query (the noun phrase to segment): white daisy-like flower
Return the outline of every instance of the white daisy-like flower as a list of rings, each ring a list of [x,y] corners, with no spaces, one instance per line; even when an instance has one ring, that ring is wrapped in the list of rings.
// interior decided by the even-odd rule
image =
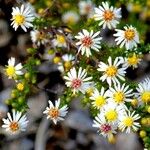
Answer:
[[[12,111],[12,115],[11,117],[10,113],[7,113],[8,118],[6,119],[2,119],[4,123],[2,126],[2,128],[5,128],[8,133],[13,134],[17,134],[21,131],[25,131],[27,126],[28,122],[26,115],[22,115],[22,114],[21,112],[17,112],[14,110]]]
[[[81,15],[87,15],[89,19],[90,18],[94,15],[94,5],[91,0],[86,0],[88,1],[80,1],[78,5],[79,6],[79,10]]]
[[[9,79],[15,78],[17,75],[23,75],[23,72],[21,70],[23,67],[21,63],[20,63],[15,66],[15,58],[11,57],[8,61],[8,64],[5,69],[5,72]]]
[[[58,47],[62,47],[66,48],[67,47],[67,43],[64,35],[58,34],[57,34],[55,39],[52,40],[53,46]]]
[[[66,83],[67,87],[70,87],[73,91],[74,94],[79,91],[83,93],[85,93],[88,88],[89,88],[92,83],[93,85],[93,82],[89,81],[93,78],[91,77],[86,77],[87,75],[87,73],[85,69],[82,69],[81,66],[78,70],[78,71],[74,68],[70,69],[70,70],[67,74],[67,76],[64,76],[65,81],[66,79]]]
[[[140,55],[134,53],[132,56],[129,56],[125,58],[123,66],[124,65],[126,67],[132,67],[133,69],[138,67],[138,63],[139,65],[142,60],[140,56]]]
[[[138,84],[138,87],[136,88],[138,93],[135,93],[135,97],[137,97],[139,101],[139,105],[146,104],[150,102],[150,78],[146,78],[145,80]]]
[[[106,121],[105,117],[100,114],[99,113],[97,117],[96,115],[94,122],[93,120],[93,127],[98,128],[98,132],[105,137],[109,137],[108,138],[113,134],[116,134],[117,132],[116,133],[117,125],[116,123],[114,124],[111,123]]]
[[[42,32],[43,31],[34,30],[30,32],[31,39],[34,44],[38,44],[36,45],[39,46],[42,44],[43,45],[49,42],[48,38],[46,37],[46,33]]]
[[[79,16],[76,12],[72,11],[67,11],[69,12],[64,13],[62,17],[62,21],[67,24],[72,24],[70,25],[75,24],[79,21]]]
[[[108,97],[108,101],[112,101],[118,104],[120,104],[126,102],[131,102],[132,100],[131,96],[133,96],[133,90],[128,88],[130,87],[128,85],[127,87],[124,83],[122,86],[119,82],[119,84],[115,84],[114,87],[115,88],[109,87],[109,89],[106,93],[106,94],[109,98]]]
[[[137,45],[139,42],[139,36],[137,31],[136,28],[134,28],[131,24],[130,26],[126,26],[125,25],[124,30],[116,29],[116,32],[118,32],[113,35],[117,38],[114,40],[118,43],[115,44],[120,45],[120,49],[121,48],[125,45],[125,47],[127,50],[132,49],[137,46]]]
[[[59,99],[55,101],[55,105],[53,105],[53,104],[50,100],[48,101],[49,105],[49,107],[46,107],[46,109],[43,113],[47,115],[47,119],[49,119],[53,121],[55,125],[56,124],[57,124],[58,121],[60,121],[64,120],[64,118],[68,112],[68,110],[67,112],[68,108],[67,105],[62,106],[64,107],[59,108],[60,106],[60,99]]]
[[[133,131],[137,131],[140,126],[141,125],[137,122],[135,121],[141,118],[140,117],[137,113],[136,115],[134,110],[132,113],[128,110],[127,111],[127,112],[119,118],[119,126],[118,126],[121,131],[124,132],[122,131],[126,130],[126,133],[130,133],[132,128]]]
[[[118,21],[121,17],[121,8],[117,8],[119,9],[112,7],[114,6],[109,6],[108,2],[102,2],[102,6],[99,6],[99,8],[95,8],[95,13],[94,17],[96,21],[100,21],[99,26],[103,25],[103,29],[105,29],[107,26],[109,29],[116,28],[116,25],[120,22]]]
[[[35,17],[33,12],[32,14],[32,10],[28,5],[24,6],[26,5],[21,5],[21,8],[16,7],[14,8],[13,6],[12,10],[13,8],[12,15],[12,20],[11,18],[12,22],[11,24],[15,30],[16,31],[19,26],[26,32],[27,30],[27,28],[32,27],[33,27],[32,22],[34,19]]]
[[[108,97],[105,91],[104,87],[102,87],[100,92],[96,89],[94,89],[94,91],[91,97],[90,98],[92,101],[93,99],[92,104],[95,108],[100,109],[107,103],[107,97]]]
[[[124,60],[120,58],[122,57],[116,57],[114,61],[114,63],[112,63],[112,59],[110,56],[108,59],[108,65],[102,62],[99,63],[99,68],[96,70],[103,72],[104,72],[102,76],[101,75],[100,80],[102,80],[102,82],[106,80],[110,87],[111,86],[113,81],[114,84],[119,83],[118,78],[124,81],[126,79],[124,78],[126,71],[125,72],[126,68],[127,67],[120,67],[120,65],[122,65],[124,61],[122,61]]]
[[[78,52],[82,51],[81,52],[82,55],[86,54],[87,58],[88,57],[93,54],[91,54],[91,49],[96,50],[94,51],[99,51],[100,47],[101,49],[100,43],[102,42],[100,42],[102,38],[102,37],[99,36],[100,32],[101,31],[99,31],[95,33],[94,33],[92,29],[89,33],[87,30],[83,29],[81,33],[80,31],[77,36],[74,37],[79,40],[76,44],[78,47],[79,45]]]
[[[121,118],[119,117],[125,113],[125,105],[121,104],[117,105],[119,104],[112,102],[110,102],[105,105],[104,106],[101,110],[100,114],[106,118],[107,122],[114,123],[118,123],[118,119]]]
[[[62,72],[70,70],[72,68],[75,58],[72,54],[66,54],[62,56],[62,62],[58,64],[58,69]]]

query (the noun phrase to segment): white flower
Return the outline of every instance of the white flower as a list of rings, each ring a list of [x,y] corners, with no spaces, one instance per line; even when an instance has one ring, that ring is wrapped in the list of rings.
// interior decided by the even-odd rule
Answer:
[[[139,83],[137,88],[136,88],[138,93],[135,93],[135,97],[137,97],[139,101],[139,103],[140,105],[146,103],[146,104],[150,102],[150,78],[146,78],[143,82]]]
[[[88,0],[86,1],[80,1],[78,5],[79,5],[79,10],[81,15],[88,15],[88,18],[91,18],[93,16],[94,12],[94,6],[92,2],[90,1],[92,0]]]
[[[125,72],[126,68],[127,67],[122,67],[122,68],[119,66],[123,64],[123,62],[121,58],[122,57],[116,57],[114,61],[114,63],[112,63],[112,59],[110,56],[108,59],[108,65],[102,62],[99,63],[99,68],[96,70],[103,72],[104,72],[102,76],[101,78],[100,76],[100,80],[102,80],[102,82],[106,80],[110,87],[113,81],[114,85],[115,83],[119,83],[118,78],[124,81],[125,80],[124,78],[126,71]]]
[[[26,130],[27,124],[28,123],[26,115],[22,115],[22,114],[21,112],[17,112],[14,110],[11,112],[13,113],[12,118],[10,114],[11,113],[7,113],[8,118],[6,119],[2,119],[4,123],[2,126],[4,128],[5,128],[8,133],[13,134],[17,134],[21,131],[25,131]]]
[[[121,85],[119,82],[119,84],[115,84],[114,87],[115,88],[109,87],[109,89],[106,93],[106,94],[109,98],[108,97],[108,101],[112,101],[118,104],[120,104],[126,102],[131,102],[132,100],[131,96],[133,96],[133,92],[132,91],[134,90],[130,89],[129,91],[129,86],[124,85],[126,84]]]
[[[92,101],[93,99],[92,104],[92,105],[98,109],[101,109],[107,102],[107,97],[104,87],[102,87],[100,92],[96,89],[94,89],[94,91],[91,97],[90,98]]]
[[[137,31],[136,28],[134,28],[131,24],[130,26],[126,26],[125,25],[124,30],[116,29],[116,31],[117,33],[113,35],[117,38],[114,40],[118,43],[115,44],[120,45],[120,49],[121,48],[125,45],[126,49],[128,50],[133,48],[137,46],[137,43],[139,43],[139,36]]]
[[[128,109],[127,112],[119,118],[119,129],[123,132],[125,129],[126,131],[126,133],[130,133],[132,128],[134,131],[137,131],[140,126],[141,125],[137,122],[134,122],[140,118],[141,117],[137,114],[135,114],[135,111],[131,113]]]
[[[41,31],[35,30],[34,30],[30,32],[31,39],[33,43],[37,44],[39,46],[42,44],[43,45],[47,43],[48,43],[49,40],[47,39],[46,35],[47,34]]]
[[[59,99],[55,101],[55,105],[53,105],[53,104],[50,100],[48,101],[49,105],[49,107],[46,107],[46,109],[43,113],[47,115],[47,119],[49,119],[53,121],[55,125],[56,124],[57,124],[58,121],[60,121],[64,120],[64,118],[66,115],[68,111],[67,112],[68,108],[67,105],[62,106],[64,107],[59,108],[60,106],[60,99]]]
[[[78,73],[75,68],[70,69],[70,70],[67,74],[67,76],[64,76],[64,79],[67,80],[66,83],[67,87],[70,87],[73,91],[74,94],[79,91],[82,91],[80,92],[85,93],[86,91],[90,86],[93,82],[88,82],[93,78],[91,77],[86,77],[87,75],[86,70],[81,68],[81,66],[78,71]]]
[[[23,73],[21,70],[23,67],[21,63],[20,63],[15,66],[15,58],[11,57],[8,61],[8,66],[6,66],[5,72],[9,79],[15,78],[17,74],[18,75],[22,75]]]
[[[67,45],[66,40],[64,35],[58,34],[57,34],[55,39],[52,40],[53,45],[56,47],[56,46],[59,47],[65,47],[66,49]]]
[[[118,9],[113,7],[114,6],[109,6],[108,2],[102,2],[102,6],[99,6],[99,8],[95,8],[95,13],[94,17],[96,21],[97,19],[98,21],[100,20],[99,26],[103,25],[103,28],[104,30],[107,26],[109,29],[116,28],[116,25],[120,22],[118,21],[121,17],[121,8]]]
[[[118,123],[118,119],[119,119],[121,114],[122,116],[125,112],[125,105],[121,104],[117,105],[119,104],[112,102],[110,102],[105,105],[104,106],[101,110],[100,114],[106,118],[107,122],[114,123]]]
[[[11,24],[15,30],[16,31],[19,26],[26,32],[27,30],[26,28],[32,27],[34,26],[30,23],[34,20],[35,16],[34,18],[34,13],[33,13],[31,8],[27,5],[25,6],[26,5],[21,5],[21,6],[20,10],[18,7],[14,8],[13,6],[12,10],[13,8],[12,15],[12,20],[11,18],[12,22]]]
[[[98,132],[105,137],[109,137],[113,134],[116,134],[117,124],[116,123],[114,124],[111,123],[106,121],[105,117],[100,114],[99,113],[97,117],[96,115],[94,122],[93,120],[94,124],[93,122],[93,127],[98,128]]]
[[[77,45],[79,45],[78,53],[79,52],[81,51],[82,56],[84,54],[86,54],[87,58],[88,57],[93,54],[91,54],[91,49],[96,50],[94,51],[99,51],[99,48],[101,48],[100,43],[102,42],[100,42],[102,38],[99,36],[100,32],[101,31],[99,31],[95,33],[94,33],[92,29],[89,33],[87,30],[83,29],[81,33],[80,31],[77,36],[74,37],[79,40],[76,44]]]
[[[142,60],[138,54],[133,53],[133,55],[131,56],[127,56],[129,57],[125,58],[124,62],[125,61],[123,65],[126,67],[133,67],[133,69],[138,67],[138,63],[139,65]]]
[[[76,24],[79,20],[79,16],[76,12],[72,11],[67,11],[69,12],[64,13],[62,17],[62,21],[67,24]]]
[[[62,60],[63,62],[58,64],[58,69],[62,72],[67,71],[71,69],[74,62],[75,58],[72,54],[66,54],[62,56]]]

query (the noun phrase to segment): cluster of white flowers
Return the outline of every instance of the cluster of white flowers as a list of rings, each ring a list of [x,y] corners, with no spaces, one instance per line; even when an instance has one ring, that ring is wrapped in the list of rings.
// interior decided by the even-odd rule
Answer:
[[[93,89],[89,97],[90,103],[94,109],[99,110],[93,122],[93,127],[97,128],[99,133],[105,137],[111,137],[112,135],[117,133],[117,130],[128,133],[132,131],[137,131],[141,124],[137,121],[141,118],[139,114],[131,108],[127,107],[126,103],[131,103],[135,97],[138,101],[138,106],[145,104],[150,103],[150,79],[148,78],[139,84],[135,91],[130,86],[125,83],[125,77],[126,69],[129,67],[137,68],[141,60],[140,55],[133,53],[125,58],[120,56],[120,57],[113,58],[109,55],[107,63],[101,61],[96,65],[98,66],[96,70],[99,74],[99,78],[98,81],[94,81],[93,77],[89,70],[84,68],[75,66],[76,64],[76,58],[72,53],[62,55],[62,61],[57,60],[58,68],[61,72],[65,74],[64,77],[66,86],[71,89],[71,90],[74,95],[80,93],[86,96],[89,89]],[[116,44],[123,48],[123,46],[128,50],[133,50],[139,42],[139,36],[136,28],[131,25],[126,25],[123,30],[117,29],[117,26],[121,17],[121,8],[117,8],[110,6],[108,2],[102,2],[102,5],[96,8],[95,7],[91,0],[86,1],[81,1],[78,3],[80,15],[87,15],[88,18],[92,18],[97,21],[99,26],[102,26],[102,30],[107,28],[116,32],[114,35]],[[102,40],[101,31],[97,31],[82,29],[75,37],[77,43],[73,46],[78,48],[77,56],[81,51],[81,55],[85,55],[89,58],[94,52],[99,54],[101,47]],[[73,41],[72,35],[66,36],[61,29],[54,34],[53,40],[49,40],[46,33],[41,30],[33,29],[30,33],[32,42],[38,46],[44,45],[51,43],[51,47],[58,48],[67,49],[69,44],[67,40]],[[21,8],[17,7],[13,8],[12,15],[12,27],[16,30],[20,27],[26,32],[28,28],[33,27],[32,21],[33,23],[35,16],[32,9],[27,5],[22,5]],[[26,116],[20,112],[13,110],[11,118],[10,112],[7,114],[8,118],[3,120],[4,124],[1,126],[4,128],[10,133],[17,134],[21,131],[25,131],[28,121]],[[57,99],[54,104],[50,100],[48,101],[49,105],[43,113],[47,115],[47,119],[52,120],[56,125],[58,121],[64,120],[64,118],[68,112],[68,105],[61,106],[61,100]],[[13,79],[17,80],[17,77],[24,74],[22,63],[15,65],[15,58],[11,57],[8,61],[8,64],[5,69],[5,73],[9,79]],[[79,21],[79,17],[77,13],[69,10],[62,15],[62,22],[72,25]],[[105,87],[99,87],[95,82],[104,82]],[[22,84],[18,82],[18,89],[22,89],[24,88]]]
[[[103,25],[103,29],[107,28],[108,26],[108,29],[115,29],[116,33],[115,32],[114,37],[116,37],[115,41],[118,46],[119,44],[121,49],[125,44],[125,48],[128,50],[132,49],[137,46],[137,45],[139,42],[139,36],[137,31],[136,28],[131,25],[129,27],[128,25],[124,27],[124,30],[116,29],[114,28],[116,28],[117,24],[119,24],[119,20],[121,17],[121,8],[118,9],[113,7],[114,6],[109,6],[108,2],[102,2],[102,6],[99,6],[99,8],[95,8],[95,13],[94,17],[96,21],[100,21],[99,26]],[[80,31],[77,36],[74,37],[79,40],[76,44],[77,46],[80,45],[78,49],[78,52],[82,51],[81,52],[82,55],[86,54],[87,58],[88,57],[93,54],[91,54],[91,49],[94,49],[95,51],[99,51],[100,46],[102,38],[102,37],[99,36],[100,32],[93,33],[93,31],[88,32],[86,29],[83,29],[81,33]]]

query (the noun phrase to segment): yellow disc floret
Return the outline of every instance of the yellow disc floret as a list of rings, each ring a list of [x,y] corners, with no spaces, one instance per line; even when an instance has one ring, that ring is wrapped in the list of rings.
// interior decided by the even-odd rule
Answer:
[[[56,35],[58,43],[64,44],[66,41],[64,36],[62,35]]]
[[[139,58],[137,54],[136,56],[135,52],[132,56],[127,58],[128,64],[131,66],[135,66],[139,63],[140,59]]]
[[[19,15],[15,15],[13,18],[15,23],[19,25],[25,24],[24,23],[25,21],[25,17],[23,15],[17,14]]]
[[[96,96],[95,102],[95,106],[99,108],[103,106],[106,102],[105,98],[102,96],[98,96],[97,98]]]
[[[121,92],[116,92],[113,96],[114,99],[116,103],[120,103],[124,101],[125,96],[123,92],[119,91]]]
[[[133,124],[133,118],[131,117],[127,117],[123,120],[123,124],[127,127],[131,127]]]
[[[14,76],[15,74],[15,67],[13,66],[8,66],[6,69],[6,75],[10,77]]]
[[[23,83],[19,83],[17,84],[17,88],[19,91],[23,91],[24,89],[24,84]]]
[[[150,102],[150,91],[146,91],[142,93],[141,97],[142,101],[146,103]]]
[[[107,68],[105,74],[106,72],[107,76],[112,77],[116,75],[117,73],[117,68],[115,66],[111,66]]]
[[[106,112],[105,116],[107,120],[111,122],[111,121],[115,121],[116,120],[118,116],[117,112],[113,109],[110,109],[110,110]]]
[[[135,36],[135,31],[132,29],[127,29],[124,34],[125,38],[129,41],[133,40]]]

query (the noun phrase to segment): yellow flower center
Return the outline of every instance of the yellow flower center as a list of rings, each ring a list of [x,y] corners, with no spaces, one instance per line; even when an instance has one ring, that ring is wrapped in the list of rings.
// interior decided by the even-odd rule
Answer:
[[[132,29],[128,29],[123,33],[125,34],[125,38],[130,41],[131,40],[133,40],[135,36],[135,31]]]
[[[114,17],[115,17],[113,12],[109,10],[108,10],[104,11],[104,12],[103,16],[105,21],[110,21],[114,19]]]
[[[66,21],[68,24],[74,24],[75,22],[75,20],[74,16],[69,16]]]
[[[150,92],[148,91],[146,91],[142,93],[141,97],[142,101],[146,103],[150,102]]]
[[[94,89],[92,88],[88,88],[86,91],[86,93],[90,96],[92,96]]]
[[[117,68],[115,66],[111,66],[107,68],[105,74],[106,72],[107,76],[112,77],[116,75],[117,73]]]
[[[124,101],[125,96],[123,92],[116,92],[113,96],[114,99],[116,103],[120,103]]]
[[[127,117],[123,120],[123,124],[128,127],[131,127],[133,125],[133,121],[134,121],[132,117]]]
[[[6,72],[7,76],[12,77],[14,74],[15,76],[15,67],[13,66],[9,66],[6,68]]]
[[[64,66],[68,71],[72,66],[72,65],[71,61],[65,61]]]
[[[17,14],[19,15],[15,15],[13,18],[16,24],[20,25],[24,24],[25,20],[25,17],[23,15]]]
[[[38,40],[42,40],[46,37],[45,36],[44,32],[41,32],[37,33],[37,38]]]
[[[138,64],[139,61],[139,57],[135,54],[134,53],[132,57],[128,57],[128,64],[133,66]]]
[[[17,88],[19,91],[23,91],[24,87],[24,84],[23,83],[19,83],[17,84]]]
[[[53,62],[56,64],[57,64],[61,61],[61,57],[57,56],[53,58]]]
[[[57,41],[62,44],[64,44],[66,41],[64,36],[62,35],[57,35]]]
[[[132,99],[131,103],[132,105],[132,106],[136,107],[138,104],[138,100],[136,99]]]
[[[9,126],[9,128],[10,128],[12,132],[17,132],[15,131],[19,130],[19,124],[16,122],[11,122]]]
[[[102,107],[106,102],[104,97],[102,96],[98,96],[97,98],[96,96],[95,102],[95,106],[99,108],[100,107]]]
[[[116,111],[112,109],[110,109],[110,110],[106,112],[105,116],[108,121],[115,121],[117,119],[118,115]]]
[[[52,118],[56,119],[59,115],[59,110],[55,108],[53,108],[49,110],[48,115]]]

